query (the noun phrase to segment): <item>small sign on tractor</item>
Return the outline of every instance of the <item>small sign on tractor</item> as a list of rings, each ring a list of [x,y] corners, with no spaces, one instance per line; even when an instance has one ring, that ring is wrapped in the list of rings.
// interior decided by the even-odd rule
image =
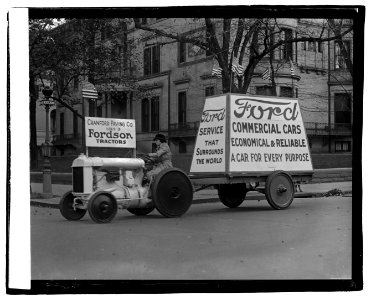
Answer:
[[[294,198],[294,182],[308,181],[312,178],[313,170],[309,148],[298,100],[289,98],[261,97],[233,94],[225,94],[206,98],[193,155],[191,168],[189,175],[177,168],[169,168],[162,171],[150,182],[142,182],[149,158],[145,156],[129,158],[112,158],[90,157],[84,154],[75,159],[72,165],[73,189],[65,194],[60,201],[60,211],[67,220],[80,220],[88,210],[92,220],[98,223],[111,222],[120,207],[136,215],[146,215],[156,209],[165,217],[178,217],[186,213],[192,203],[195,184],[201,189],[212,186],[218,190],[219,198],[224,205],[231,208],[238,207],[245,199],[246,193],[253,190],[263,193],[271,207],[278,210],[289,208]],[[85,117],[86,146],[136,148],[135,120],[97,118]]]

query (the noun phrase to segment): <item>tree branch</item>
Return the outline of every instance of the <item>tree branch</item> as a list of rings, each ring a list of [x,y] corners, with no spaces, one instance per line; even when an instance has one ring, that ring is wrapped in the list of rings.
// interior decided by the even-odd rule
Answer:
[[[160,29],[154,28],[147,26],[145,26],[140,23],[140,19],[136,18],[134,18],[134,20],[135,28],[140,29],[142,30],[156,33],[158,35],[173,39],[179,42],[188,43],[196,45],[203,49],[208,51],[210,50],[207,44],[207,43],[201,41],[201,40],[193,38],[190,38],[185,35],[179,34],[172,34]]]
[[[293,43],[300,42],[304,41],[323,42],[335,40],[340,38],[353,30],[353,26],[350,28],[338,35],[332,36],[333,37],[321,38],[307,37],[295,38],[287,40],[281,40],[279,41],[275,44],[261,52],[257,57],[262,58],[270,52],[276,49],[280,46],[286,43]]]
[[[58,102],[62,105],[69,109],[70,110],[80,118],[83,119],[83,116],[80,114],[72,107],[59,98],[55,97],[51,97],[53,96],[49,97],[50,98],[57,101]]]
[[[345,45],[343,41],[342,37],[340,37],[336,39],[336,41],[340,47],[341,55],[344,57],[346,65],[353,79],[353,64],[350,58],[350,53],[349,55],[348,50]],[[342,23],[340,23],[338,27],[337,25],[336,27],[334,19],[328,19],[328,23],[330,28],[331,28],[334,33],[334,34],[339,36],[341,33],[341,27]]]

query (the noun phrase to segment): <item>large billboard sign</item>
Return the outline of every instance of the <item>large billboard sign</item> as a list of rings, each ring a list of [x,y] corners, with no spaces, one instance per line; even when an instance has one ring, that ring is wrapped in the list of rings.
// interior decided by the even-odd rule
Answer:
[[[283,170],[287,171],[304,170],[312,170],[312,164],[305,130],[299,106],[297,99],[247,97],[239,95],[230,95],[230,172],[255,171],[266,171]]]
[[[252,96],[233,94],[228,94],[206,99],[192,162],[191,173],[200,173],[221,172],[236,173],[259,172],[271,172],[276,170],[293,171],[313,171],[309,147],[301,114],[299,104],[297,99]]]
[[[136,148],[136,139],[135,120],[129,119],[98,118],[96,117],[85,117],[85,131],[86,147],[106,147],[129,148]]]

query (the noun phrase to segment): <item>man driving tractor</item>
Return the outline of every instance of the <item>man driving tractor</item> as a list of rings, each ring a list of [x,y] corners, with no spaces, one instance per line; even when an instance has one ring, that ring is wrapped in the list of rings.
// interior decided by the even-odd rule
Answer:
[[[172,154],[170,148],[166,142],[166,137],[162,134],[156,134],[156,135],[153,140],[155,141],[157,148],[155,152],[153,153],[149,153],[148,156],[152,159],[154,160],[154,165],[152,170],[148,171],[146,175],[147,179],[147,180],[152,181],[152,179],[164,169],[171,168],[172,166]]]

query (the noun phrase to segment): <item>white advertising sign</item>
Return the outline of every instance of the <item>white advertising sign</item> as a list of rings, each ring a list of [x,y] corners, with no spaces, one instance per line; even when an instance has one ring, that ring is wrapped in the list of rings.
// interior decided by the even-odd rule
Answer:
[[[91,147],[107,147],[130,148],[136,148],[136,139],[135,120],[129,119],[119,119],[105,118],[89,117],[85,117],[85,130],[86,146]]]
[[[298,102],[296,99],[287,99],[256,97],[250,97],[242,95],[230,95],[230,139],[229,143],[230,147],[229,168],[229,172],[244,172],[267,171],[282,170],[289,171],[312,170],[312,163],[304,126]]]
[[[226,96],[219,96],[221,97],[207,98],[205,101],[204,109],[202,115],[195,147],[190,172],[225,172],[225,144],[226,122]]]

